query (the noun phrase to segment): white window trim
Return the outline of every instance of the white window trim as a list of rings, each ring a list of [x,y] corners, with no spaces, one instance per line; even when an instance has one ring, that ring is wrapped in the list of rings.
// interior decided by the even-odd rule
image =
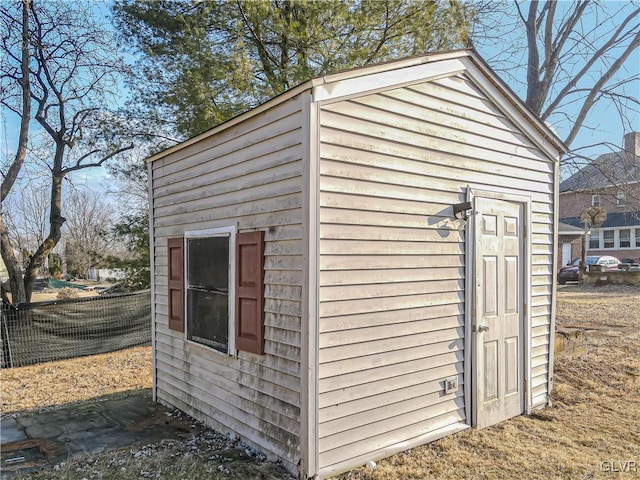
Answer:
[[[618,229],[616,233],[617,239],[617,244],[620,250],[621,249],[629,249],[633,248],[633,243],[632,238],[634,233],[634,229],[630,227],[625,227]],[[621,243],[621,239],[620,235],[623,230],[625,230],[629,231],[629,246],[622,247]]]
[[[593,194],[591,200],[591,205],[594,206],[600,206],[601,204],[601,198],[599,194]],[[596,202],[596,198],[597,200],[597,205]]]
[[[617,244],[616,240],[618,237],[615,230],[609,229],[605,229],[607,230],[603,230],[602,237],[602,241],[601,245],[603,250],[612,250],[616,249]],[[605,234],[607,233],[609,232],[613,233],[613,246],[608,247],[606,244],[607,239],[605,238]]]
[[[221,355],[236,356],[235,339],[235,287],[236,281],[235,277],[236,273],[236,242],[237,226],[224,226],[215,228],[187,231],[184,234],[185,241],[184,270],[184,284],[185,300],[184,304],[185,332],[185,338],[188,343],[202,347]],[[199,238],[209,238],[212,237],[229,237],[229,273],[228,277],[229,281],[228,314],[228,344],[227,353],[222,352],[208,345],[188,339],[188,324],[189,320],[188,315],[187,295],[188,283],[188,239]]]
[[[588,251],[599,250],[631,250],[640,248],[640,242],[636,241],[636,232],[640,230],[640,226],[624,226],[622,227],[616,227],[603,229],[601,228],[591,233],[588,244]],[[630,244],[627,248],[620,245],[620,232],[623,230],[629,230],[630,234]],[[604,236],[605,232],[613,232],[613,247],[605,247]],[[592,248],[590,245],[590,240],[597,237],[599,240],[599,248]]]

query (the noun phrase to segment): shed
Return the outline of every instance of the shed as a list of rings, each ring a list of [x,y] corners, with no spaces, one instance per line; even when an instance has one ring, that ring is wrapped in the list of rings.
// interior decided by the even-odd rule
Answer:
[[[558,179],[559,158],[565,147],[497,77],[472,49],[421,56],[314,78],[264,104],[149,159],[153,289],[154,397],[260,449],[303,478],[328,476],[470,427],[484,427],[548,404],[552,382]]]

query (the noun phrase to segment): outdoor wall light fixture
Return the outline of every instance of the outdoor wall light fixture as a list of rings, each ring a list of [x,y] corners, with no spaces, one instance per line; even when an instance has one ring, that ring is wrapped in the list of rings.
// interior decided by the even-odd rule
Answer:
[[[462,225],[466,224],[468,219],[471,214],[472,206],[471,202],[467,201],[467,202],[458,203],[453,205],[453,212],[455,218],[461,221]]]

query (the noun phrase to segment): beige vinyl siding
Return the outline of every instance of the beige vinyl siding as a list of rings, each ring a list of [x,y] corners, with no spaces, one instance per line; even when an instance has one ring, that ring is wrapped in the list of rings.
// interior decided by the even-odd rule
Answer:
[[[531,247],[532,323],[532,384],[534,404],[545,400],[552,282],[554,164],[462,74],[439,80],[324,104],[320,112],[319,313],[319,472],[324,475],[348,469],[363,459],[382,455],[395,445],[466,424],[464,390],[465,234],[452,219],[452,204],[464,201],[466,186],[530,197],[532,202]],[[456,393],[442,396],[442,379],[457,374],[460,386]]]
[[[302,177],[302,115],[300,97],[295,97],[228,129],[151,163],[153,199],[155,310],[157,397],[224,432],[234,432],[266,453],[283,459],[286,467],[296,472],[299,458],[301,310],[303,276]],[[237,358],[220,354],[200,345],[185,341],[183,335],[168,329],[167,307],[167,238],[183,235],[185,231],[237,225],[238,231],[265,229],[265,355],[259,356],[240,351]]]

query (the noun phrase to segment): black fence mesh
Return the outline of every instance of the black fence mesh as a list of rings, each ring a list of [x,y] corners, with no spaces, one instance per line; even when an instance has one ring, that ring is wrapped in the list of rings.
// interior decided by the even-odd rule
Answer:
[[[2,368],[15,367],[50,361],[109,352],[135,346],[151,345],[151,306],[150,291],[122,295],[115,295],[37,303],[16,307],[3,303],[0,327]]]

